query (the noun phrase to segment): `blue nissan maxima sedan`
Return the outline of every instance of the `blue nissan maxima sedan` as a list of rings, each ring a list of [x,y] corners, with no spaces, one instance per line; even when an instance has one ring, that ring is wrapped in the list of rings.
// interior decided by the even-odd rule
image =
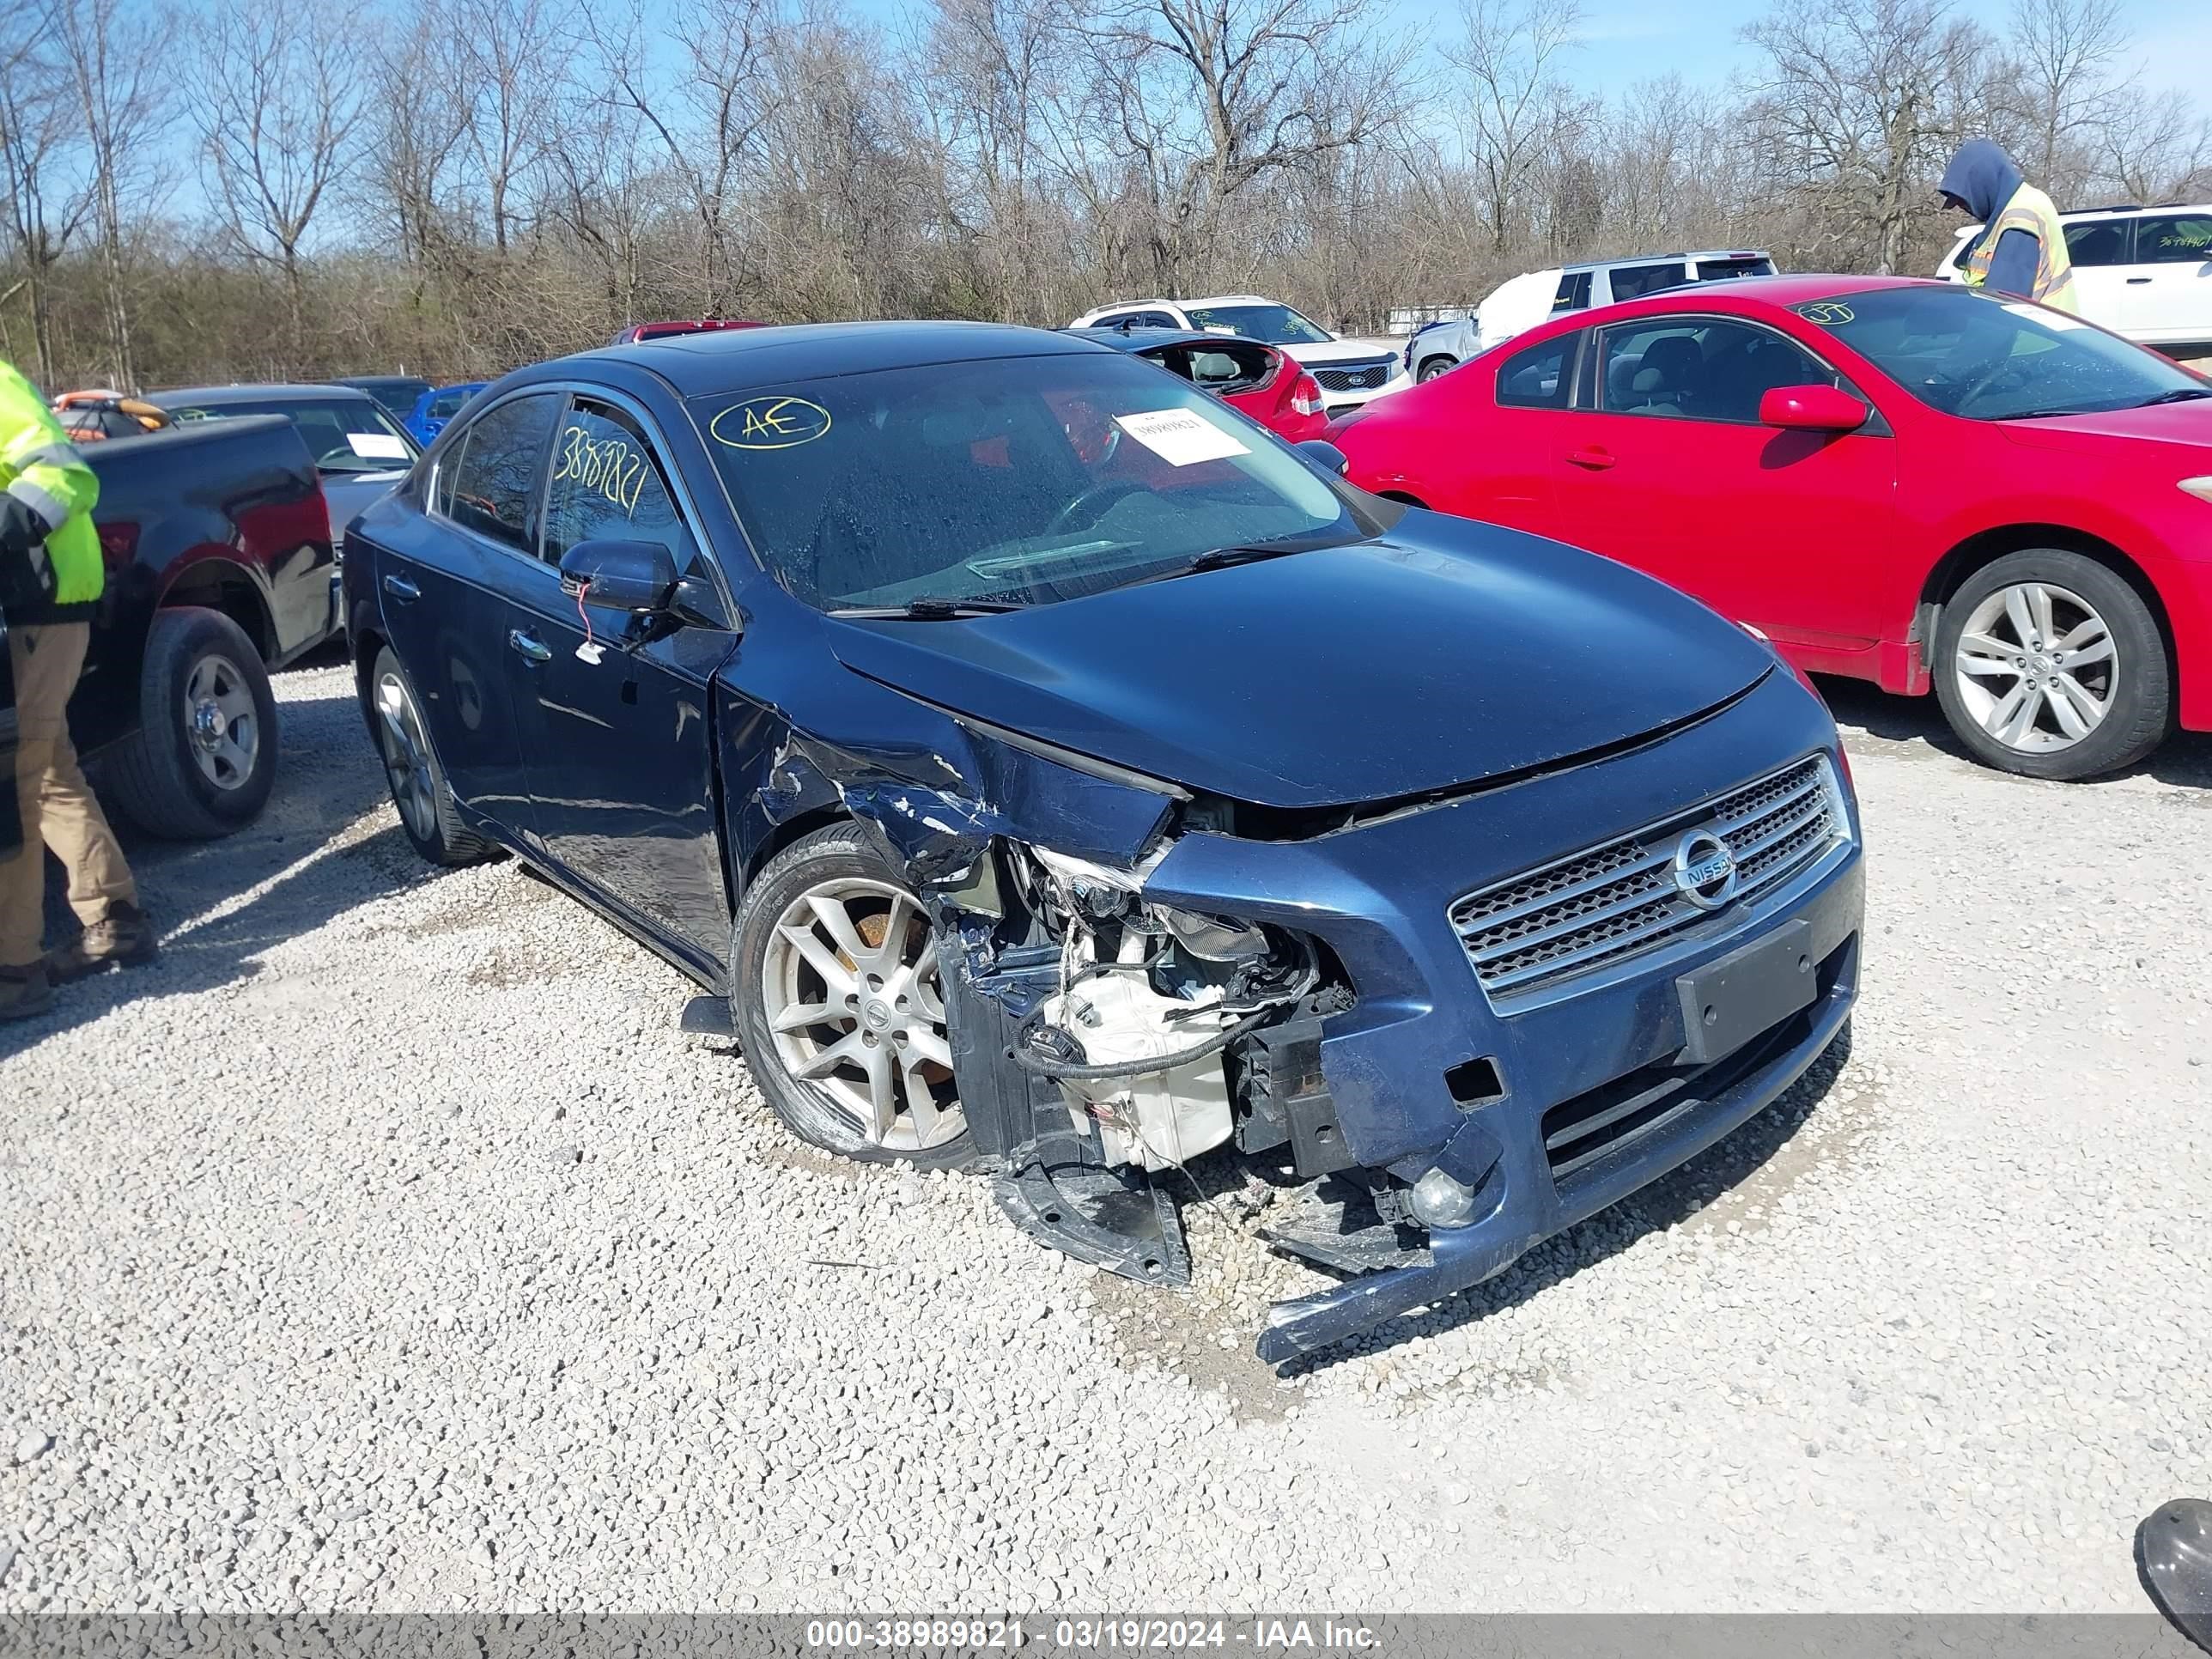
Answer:
[[[1175,1194],[1188,1163],[1238,1157],[1282,1188],[1267,1236],[1340,1281],[1272,1310],[1257,1347],[1280,1363],[1449,1296],[1692,1157],[1777,1097],[1840,1032],[1856,993],[1863,905],[1858,817],[1835,728],[1819,697],[1759,639],[1628,568],[1551,542],[1371,497],[1344,483],[1326,446],[1304,453],[1158,367],[1071,336],[974,324],[836,325],[689,336],[543,363],[495,382],[353,530],[343,579],[362,703],[407,836],[441,865],[510,851],[701,983],[688,1019],[726,1019],[769,1104],[799,1137],[856,1158],[986,1171],[1009,1218],[1034,1237],[1139,1280],[1174,1284],[1189,1271]]]

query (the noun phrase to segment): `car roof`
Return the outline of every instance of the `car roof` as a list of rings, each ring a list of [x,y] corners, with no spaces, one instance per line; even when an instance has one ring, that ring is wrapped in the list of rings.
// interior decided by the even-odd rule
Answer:
[[[330,384],[349,386],[357,388],[370,386],[423,385],[429,383],[424,376],[401,374],[337,377]]]
[[[1068,329],[1060,331],[1131,352],[1188,343],[1214,345],[1227,343],[1262,346],[1270,350],[1278,349],[1266,343],[1212,331],[1198,331],[1180,329],[1100,327]]]
[[[380,407],[368,392],[349,384],[244,384],[164,389],[148,394],[149,399],[160,405],[175,402],[215,406],[241,403],[324,402],[356,399]]]
[[[902,321],[786,325],[683,335],[582,352],[541,368],[649,368],[682,396],[713,395],[750,387],[886,369],[1107,349],[1096,343],[1063,332],[994,324],[946,321]]]
[[[1738,248],[1729,249],[1714,248],[1650,253],[1569,264],[1557,269],[1562,271],[1583,271],[1680,260],[1755,258],[1771,259],[1771,253],[1765,249]]]
[[[1790,274],[1769,276],[1752,276],[1673,287],[1632,300],[1580,311],[1555,313],[1510,338],[1506,344],[1547,339],[1584,327],[1605,326],[1615,321],[1664,314],[1686,308],[1709,309],[1728,314],[1753,309],[1742,302],[1782,309],[1809,301],[1893,289],[1922,288],[1948,292],[1958,292],[1958,285],[1936,279],[1875,276]]]

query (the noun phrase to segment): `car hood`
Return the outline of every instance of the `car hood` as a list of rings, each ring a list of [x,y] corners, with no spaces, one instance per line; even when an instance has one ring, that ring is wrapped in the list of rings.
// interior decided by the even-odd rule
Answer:
[[[2088,414],[1995,423],[2009,441],[2024,447],[2066,450],[2108,447],[2112,440],[2148,441],[2182,445],[2212,452],[2212,398],[2192,401]]]
[[[1398,356],[1402,351],[1402,342],[1357,338],[1340,338],[1331,343],[1315,344],[1300,343],[1285,345],[1279,348],[1308,367]]]
[[[1775,660],[1764,647],[1693,601],[1620,565],[1534,537],[1418,512],[1382,538],[1140,585],[1025,611],[939,622],[829,620],[833,652],[848,668],[941,708],[1158,779],[1260,805],[1305,809],[1377,802],[1474,783],[1596,751],[1717,707],[1758,681]]]
[[[323,474],[320,480],[333,532],[342,542],[349,522],[406,477],[408,469],[404,468],[368,473]]]

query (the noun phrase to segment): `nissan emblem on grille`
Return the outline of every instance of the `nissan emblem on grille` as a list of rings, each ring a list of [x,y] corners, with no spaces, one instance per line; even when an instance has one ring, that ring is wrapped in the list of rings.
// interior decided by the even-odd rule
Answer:
[[[1725,843],[1710,831],[1698,830],[1684,836],[1677,844],[1674,857],[1674,881],[1682,894],[1700,908],[1715,909],[1725,905],[1735,892],[1739,878],[1737,863]]]
[[[1484,990],[1494,999],[1513,999],[1679,944],[1689,945],[1751,905],[1820,867],[1831,851],[1850,839],[1849,819],[1828,760],[1814,755],[1698,806],[1467,894],[1449,906],[1449,915]]]

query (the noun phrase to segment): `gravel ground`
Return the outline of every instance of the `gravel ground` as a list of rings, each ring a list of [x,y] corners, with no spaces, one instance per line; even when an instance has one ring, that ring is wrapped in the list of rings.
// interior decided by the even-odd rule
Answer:
[[[1526,1259],[1500,1280],[1333,1362],[1278,1378],[1249,1352],[1258,1308],[1315,1281],[1243,1234],[1245,1219],[1192,1206],[1200,1282],[1188,1294],[1138,1290],[1025,1243],[997,1218],[981,1182],[841,1166],[781,1133],[729,1053],[676,1038],[680,977],[512,865],[435,876],[416,863],[394,823],[338,667],[281,676],[286,769],[267,819],[226,844],[135,849],[149,900],[169,936],[158,967],[71,988],[59,1014],[0,1036],[0,1609],[891,1608],[1329,1605],[1373,1609],[2138,1609],[2131,1528],[2160,1499],[2212,1488],[2206,1241],[2212,1237],[2211,744],[2172,744],[2144,771],[2094,788],[2026,784],[1972,767],[1934,738],[1933,710],[1838,687],[1871,839],[1868,985],[1850,1048],[1711,1155]]]

